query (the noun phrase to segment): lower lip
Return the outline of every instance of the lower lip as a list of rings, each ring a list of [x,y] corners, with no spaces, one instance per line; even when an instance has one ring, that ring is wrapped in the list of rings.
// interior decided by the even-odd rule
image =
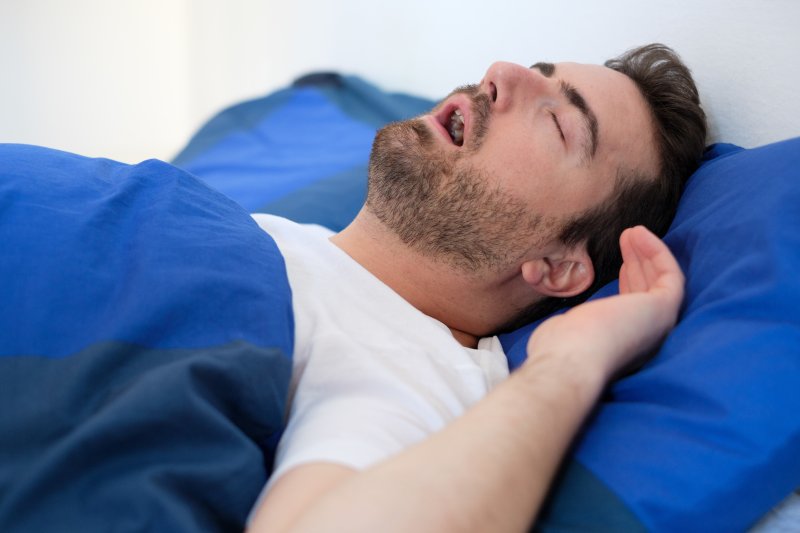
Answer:
[[[436,130],[438,130],[443,137],[447,140],[448,144],[455,146],[455,144],[452,139],[450,135],[444,127],[435,117],[431,115],[427,115],[426,117]]]

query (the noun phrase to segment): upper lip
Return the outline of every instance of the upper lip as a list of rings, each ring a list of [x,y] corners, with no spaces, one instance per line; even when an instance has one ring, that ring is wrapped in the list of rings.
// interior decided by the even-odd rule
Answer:
[[[441,127],[448,139],[451,139],[449,132],[450,122],[450,117],[457,108],[461,113],[463,118],[464,124],[463,143],[460,147],[451,142],[454,147],[461,148],[466,145],[470,137],[471,125],[471,100],[467,95],[459,93],[452,96],[440,105],[440,109],[433,114],[433,118]]]

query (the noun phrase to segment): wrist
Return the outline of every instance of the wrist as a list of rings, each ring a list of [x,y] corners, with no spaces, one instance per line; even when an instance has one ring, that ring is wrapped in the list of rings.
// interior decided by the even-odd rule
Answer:
[[[518,372],[527,379],[531,381],[531,386],[542,387],[556,387],[572,396],[576,405],[591,405],[595,403],[610,378],[610,373],[604,364],[601,358],[594,357],[590,354],[580,353],[563,349],[552,349],[546,351],[530,353],[528,359]]]

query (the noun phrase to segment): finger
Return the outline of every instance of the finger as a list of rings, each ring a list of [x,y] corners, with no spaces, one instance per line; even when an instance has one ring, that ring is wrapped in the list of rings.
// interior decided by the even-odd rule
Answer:
[[[663,241],[643,226],[633,228],[629,235],[630,243],[635,250],[638,256],[643,260],[650,261],[658,272],[667,271],[675,271],[680,270],[678,263],[669,249]]]
[[[632,229],[628,237],[630,245],[635,251],[637,257],[641,259],[642,274],[648,286],[652,288],[658,287],[672,291],[679,290],[682,295],[684,277],[679,265],[669,249],[660,239],[647,229],[641,226]]]
[[[650,261],[658,272],[676,270],[680,269],[676,260],[669,249],[663,241],[643,226],[638,226],[634,228],[630,228],[628,236],[629,242],[636,252],[638,257],[644,260]]]
[[[645,279],[640,257],[638,255],[633,239],[635,232],[633,229],[626,229],[620,237],[620,247],[623,259],[623,264],[625,267],[625,276],[627,292],[639,292],[646,291],[648,287]]]
[[[627,267],[626,263],[623,263],[620,269],[619,278],[619,290],[620,294],[626,294],[630,292],[630,289],[628,283],[627,271]]]
[[[642,254],[636,254],[640,257],[641,261],[642,270],[645,281],[648,287],[650,287],[656,284],[661,272],[657,270],[656,266],[649,256],[642,259]]]

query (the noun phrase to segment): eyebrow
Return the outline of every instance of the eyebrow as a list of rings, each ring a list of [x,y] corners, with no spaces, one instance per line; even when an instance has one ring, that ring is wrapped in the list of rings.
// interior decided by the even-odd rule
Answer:
[[[560,80],[559,84],[561,93],[565,96],[571,105],[578,109],[583,118],[584,128],[586,132],[586,140],[589,142],[584,142],[584,150],[586,159],[591,160],[597,151],[599,132],[598,122],[596,116],[579,91],[573,86],[564,80]],[[553,63],[541,62],[537,62],[529,68],[539,70],[544,76],[549,78],[555,73],[556,67]]]

